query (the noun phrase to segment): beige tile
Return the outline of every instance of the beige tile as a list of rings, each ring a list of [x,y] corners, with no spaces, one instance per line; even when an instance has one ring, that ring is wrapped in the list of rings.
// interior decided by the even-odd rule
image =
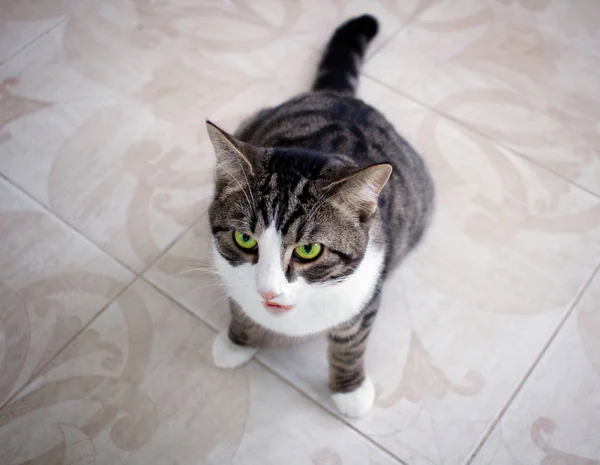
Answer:
[[[30,379],[31,375],[45,364],[99,312],[132,278],[131,274],[88,242],[58,221],[0,178],[0,406]]]
[[[58,24],[76,11],[77,7],[81,6],[87,0],[3,0],[0,4],[0,65],[30,43]]]
[[[204,120],[208,117],[231,129],[244,117],[263,106],[277,103],[301,89],[308,88],[317,54],[293,39],[274,38],[251,44],[244,28],[233,29],[228,42],[213,43],[205,36],[195,34],[208,19],[200,16],[192,29],[180,11],[163,10],[164,3],[132,3],[115,1],[91,1],[80,9],[78,14],[51,32],[47,37],[12,60],[0,71],[2,123],[0,130],[0,171],[110,253],[136,271],[142,271],[182,232],[191,225],[211,194],[213,155],[205,133]],[[198,14],[213,9],[207,3],[198,10],[189,6]],[[230,21],[240,23],[244,17],[239,11]]]
[[[459,119],[503,145],[519,151],[537,162],[595,192],[600,194],[600,82],[596,77],[600,71],[600,36],[597,25],[600,15],[600,5],[594,0],[571,2],[567,0],[528,1],[510,0],[487,2],[472,0],[441,0],[428,8],[367,64],[365,73],[444,113]]]
[[[381,109],[425,156],[434,173],[438,192],[438,208],[426,241],[390,279],[369,351],[369,367],[380,394],[374,412],[355,426],[411,464],[461,463],[471,451],[529,368],[600,259],[600,200],[458,125],[408,101],[367,79],[362,82],[361,92],[366,101]],[[221,285],[210,267],[210,231],[205,217],[149,270],[145,276],[214,326],[224,329],[228,320],[227,302]],[[301,348],[264,351],[260,358],[329,408],[324,341],[318,340]]]
[[[572,465],[600,465],[600,338],[600,275],[597,274],[591,285],[550,346],[492,433],[473,463],[477,465],[506,464],[527,464],[540,463]]]
[[[126,464],[309,464],[397,464],[356,433],[254,362],[233,372],[213,367],[210,354],[213,331],[143,282],[138,281],[53,361],[40,377],[36,378],[0,415],[0,461],[4,464],[38,463],[49,464],[67,463]]]
[[[369,12],[379,17],[382,31],[371,48],[366,74],[477,129],[486,139],[365,79],[361,96],[382,110],[426,156],[438,184],[438,212],[427,240],[390,279],[369,351],[369,369],[379,390],[374,412],[352,426],[411,464],[464,463],[500,412],[600,260],[600,205],[597,199],[499,147],[506,146],[600,194],[600,54],[600,9],[596,1],[541,0],[297,1],[210,2],[125,0],[8,1],[0,4],[0,172],[134,271],[141,272],[190,225],[195,224],[144,276],[215,328],[227,327],[227,299],[209,261],[210,234],[205,213],[211,195],[213,156],[202,126],[206,116],[230,130],[252,112],[310,87],[320,50],[334,28],[349,17]],[[388,456],[255,362],[235,372],[216,370],[209,359],[213,331],[144,283],[138,282],[113,304],[0,413],[0,463],[239,463],[388,464]],[[0,178],[0,405],[15,393],[133,278],[130,273]],[[597,335],[600,288],[598,276],[475,459],[475,464],[553,463],[587,465],[600,463]],[[323,339],[298,348],[263,350],[260,360],[330,410]],[[14,56],[19,49],[49,31],[42,39]]]

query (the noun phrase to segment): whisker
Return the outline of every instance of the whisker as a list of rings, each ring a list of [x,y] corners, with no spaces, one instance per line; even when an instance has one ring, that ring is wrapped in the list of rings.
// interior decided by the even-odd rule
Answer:
[[[219,298],[210,305],[207,310],[210,309],[212,309],[217,303],[225,298],[230,297],[228,296],[230,295],[226,294]]]
[[[187,260],[183,261],[177,261],[177,264],[182,265],[195,265],[198,267],[205,269],[214,269],[214,263],[212,262],[208,262],[200,260]]]
[[[212,263],[198,260],[188,260],[186,261],[178,261],[179,264],[194,264],[203,265],[208,268],[212,268]]]
[[[184,270],[176,274],[176,276],[178,276],[189,273],[194,272],[210,274],[218,276],[220,276],[221,275],[217,272],[213,270],[203,269],[198,268],[194,268],[192,269]]]
[[[222,287],[226,287],[226,284],[220,283],[211,283],[213,284],[206,285],[198,288],[194,288],[195,291],[202,290],[206,288],[212,287],[216,287],[220,286]]]

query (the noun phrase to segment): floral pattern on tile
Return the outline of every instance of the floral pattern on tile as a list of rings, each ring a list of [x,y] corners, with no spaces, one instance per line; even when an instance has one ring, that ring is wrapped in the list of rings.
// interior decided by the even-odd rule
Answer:
[[[150,463],[155,464],[306,464],[389,465],[398,463],[256,363],[234,371],[217,369],[212,363],[210,350],[214,332],[143,281],[138,281],[122,295],[88,328],[81,334],[25,389],[0,413],[0,459],[7,464],[101,463],[112,464]]]
[[[195,5],[153,4],[115,1],[89,1],[72,17],[49,33],[45,40],[26,50],[2,68],[1,106],[7,109],[1,122],[0,171],[112,255],[136,272],[143,271],[166,247],[192,224],[211,195],[213,156],[203,122],[208,117],[227,127],[232,127],[261,107],[276,104],[299,89],[308,88],[319,55],[296,40],[285,37],[282,31],[258,41],[249,40],[253,33],[238,25],[259,21],[253,16],[247,16],[244,9],[221,15],[230,25],[238,24],[219,46],[209,47],[210,40],[186,27],[186,18],[192,13],[208,23],[216,8],[206,3]]]
[[[443,113],[458,119],[502,145],[512,148],[551,170],[576,182],[590,190],[600,194],[600,128],[597,124],[600,117],[600,83],[595,78],[600,68],[600,58],[596,51],[600,44],[597,22],[600,17],[600,9],[595,1],[570,2],[563,0],[550,0],[537,2],[503,1],[444,0],[434,3],[385,47],[365,68],[367,74]]]
[[[598,277],[584,289],[600,258],[599,70],[600,8],[596,0],[370,0],[251,0],[5,0],[0,6],[0,463],[159,463],[233,463],[392,464],[450,464],[599,465],[598,431]],[[203,126],[207,117],[230,131],[258,108],[274,105],[310,87],[321,52],[333,28],[348,17],[372,12],[380,20],[380,32],[368,52],[359,95],[383,111],[427,158],[438,186],[438,209],[426,241],[390,278],[368,353],[368,366],[377,388],[377,402],[369,417],[349,424],[339,418],[329,399],[323,337],[296,348],[273,348],[259,352],[258,361],[233,372],[217,370],[209,360],[213,330],[227,327],[228,302],[210,261],[210,231],[205,211],[211,198],[214,157]],[[145,277],[121,294],[134,276],[116,261]]]
[[[5,181],[0,178],[0,406],[28,381],[32,375],[53,358],[132,278],[131,274],[87,241],[58,221]]]

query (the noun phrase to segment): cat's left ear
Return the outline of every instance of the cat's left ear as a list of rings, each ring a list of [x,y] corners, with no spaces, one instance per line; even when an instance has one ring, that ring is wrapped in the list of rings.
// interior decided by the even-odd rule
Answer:
[[[248,144],[238,140],[208,120],[206,122],[208,134],[215,151],[217,163],[216,173],[217,189],[232,183],[235,183],[240,185],[247,181],[249,177],[253,176],[255,171],[254,161],[256,149]]]
[[[392,166],[387,163],[382,163],[362,169],[347,177],[333,183],[330,187],[338,190],[332,200],[341,202],[346,208],[357,213],[362,218],[371,216],[376,211],[378,197],[381,191],[387,182],[392,172]]]

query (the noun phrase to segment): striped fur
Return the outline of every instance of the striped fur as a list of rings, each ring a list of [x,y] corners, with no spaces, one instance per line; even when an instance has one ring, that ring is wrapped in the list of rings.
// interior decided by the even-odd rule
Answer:
[[[254,353],[248,349],[260,346],[266,331],[293,338],[326,331],[329,343],[330,385],[334,401],[345,414],[355,416],[365,414],[373,400],[375,390],[364,369],[364,356],[370,331],[379,307],[379,294],[386,276],[417,245],[426,229],[433,209],[434,186],[423,160],[378,111],[353,96],[359,66],[368,43],[377,33],[377,22],[371,16],[361,16],[339,27],[334,34],[322,59],[313,89],[273,108],[263,109],[241,125],[233,136],[209,123],[208,129],[217,157],[215,197],[208,211],[214,240],[215,264],[229,292],[232,318],[225,342],[223,336],[216,340],[217,357],[226,367]],[[323,251],[314,262],[304,263],[294,259],[292,252],[297,245],[314,242],[323,244]],[[281,313],[270,312],[264,307],[259,291],[276,290],[276,303],[292,310]],[[234,242],[235,230],[247,232],[258,241],[254,250],[243,250]]]

